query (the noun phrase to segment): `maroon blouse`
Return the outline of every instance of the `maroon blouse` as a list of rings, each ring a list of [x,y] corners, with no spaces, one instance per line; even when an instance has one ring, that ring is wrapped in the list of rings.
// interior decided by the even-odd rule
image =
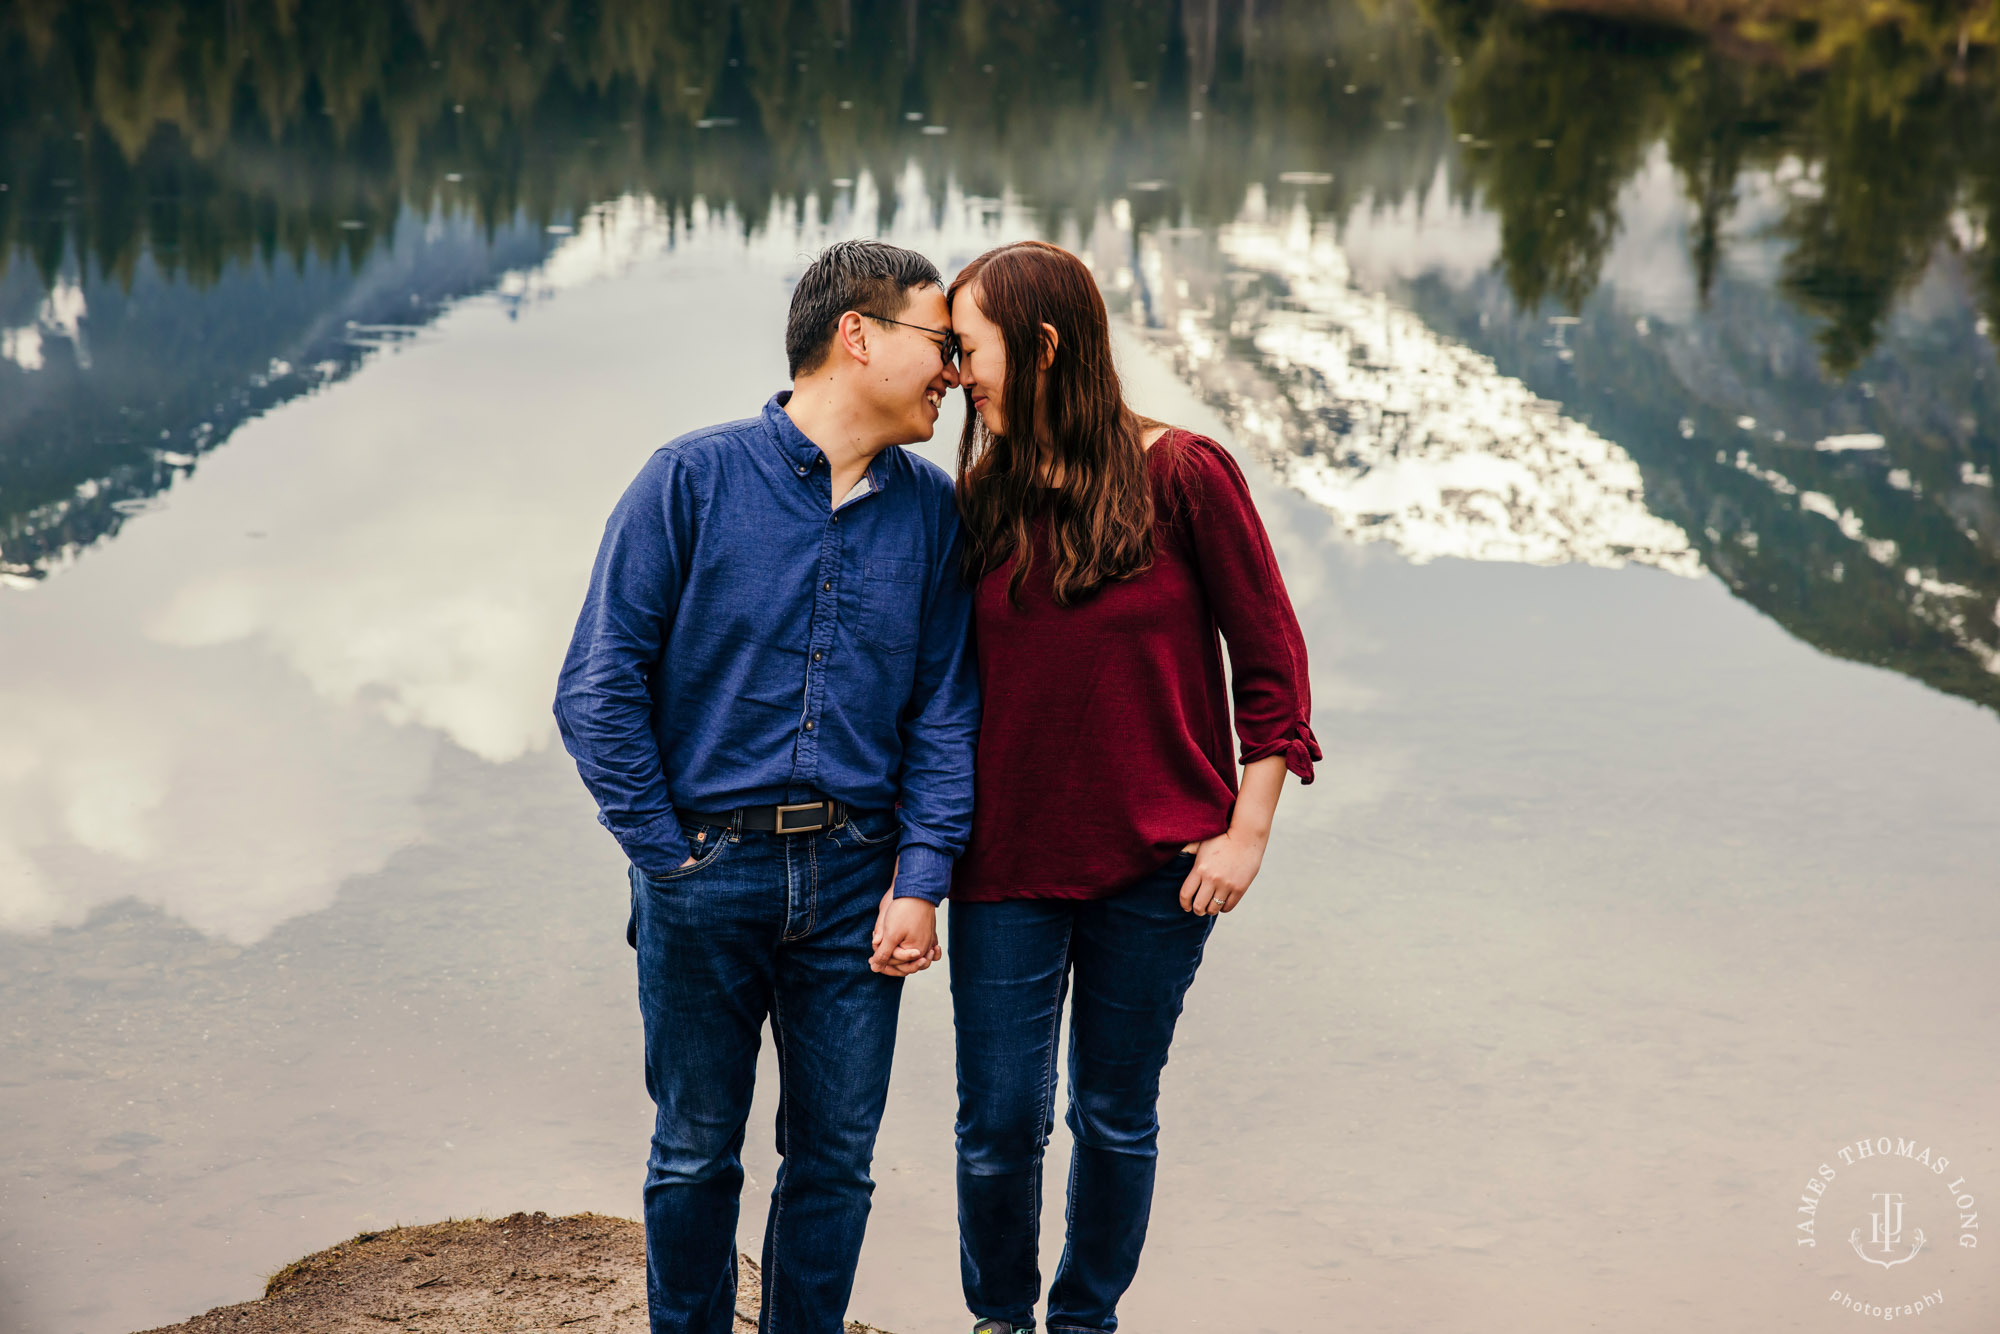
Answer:
[[[1111,896],[1172,859],[1184,845],[1227,830],[1238,783],[1218,631],[1227,641],[1242,763],[1282,753],[1291,772],[1310,783],[1320,750],[1309,726],[1310,699],[1303,639],[1267,537],[1236,462],[1213,440],[1175,429],[1147,451],[1156,509],[1155,559],[1146,573],[1110,584],[1068,609],[1055,606],[1047,556],[1034,561],[1017,610],[1007,598],[1013,559],[985,576],[975,593],[975,636],[983,699],[972,837],[955,870],[950,897],[971,903],[1018,898],[1084,899]]]

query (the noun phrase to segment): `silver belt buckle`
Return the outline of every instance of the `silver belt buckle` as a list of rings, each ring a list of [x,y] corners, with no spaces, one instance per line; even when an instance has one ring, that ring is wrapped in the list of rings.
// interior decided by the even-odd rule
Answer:
[[[817,832],[826,828],[826,804],[824,801],[792,805],[778,805],[776,809],[775,832],[780,835],[813,832]],[[787,814],[802,811],[818,811],[817,823],[791,825],[787,823]]]

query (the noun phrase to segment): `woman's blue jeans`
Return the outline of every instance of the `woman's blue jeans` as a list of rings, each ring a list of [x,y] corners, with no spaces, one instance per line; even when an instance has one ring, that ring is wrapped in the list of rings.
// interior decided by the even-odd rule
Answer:
[[[950,904],[948,919],[959,1094],[957,1183],[963,1287],[972,1314],[1032,1328],[1040,1284],[1038,1253],[1043,1158],[1053,1123],[1058,1033],[1065,994],[1073,990],[1068,1054],[1068,1127],[1073,1138],[1065,1249],[1047,1299],[1049,1334],[1110,1334],[1117,1326],[1115,1307],[1136,1273],[1150,1214],[1157,1156],[1159,1086],[1176,1022],[1215,919],[1182,911],[1177,895],[1193,860],[1184,854],[1112,898],[1088,901],[1022,900]]]
[[[763,1022],[770,1017],[780,1081],[775,1137],[782,1160],[772,1192],[763,1248],[763,1334],[840,1334],[870,1207],[872,1150],[886,1100],[902,981],[870,971],[871,934],[880,900],[893,872],[900,826],[892,813],[856,817],[825,833],[787,836],[689,825],[698,863],[659,881],[631,870],[632,917],[627,936],[637,949],[647,1088],[657,1108],[644,1196],[648,1293],[652,1334],[726,1334],[735,1328],[736,1235],[744,1140]]]

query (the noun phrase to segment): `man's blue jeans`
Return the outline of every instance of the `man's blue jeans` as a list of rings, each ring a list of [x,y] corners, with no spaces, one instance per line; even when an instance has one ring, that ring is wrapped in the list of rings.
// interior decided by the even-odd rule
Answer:
[[[653,1334],[728,1334],[734,1327],[738,1201],[744,1175],[741,1158],[763,1022],[771,1020],[780,1079],[775,1141],[782,1161],[773,1187],[763,1250],[763,1334],[840,1334],[870,1205],[872,1149],[886,1099],[902,981],[869,971],[872,927],[895,863],[899,827],[893,814],[863,815],[821,834],[783,835],[687,825],[697,864],[661,880],[631,870],[631,940],[638,952],[639,995],[645,1033],[647,1086],[657,1110],[644,1196],[649,1301]]]
[[[1176,1023],[1215,918],[1182,911],[1177,895],[1194,859],[1184,854],[1112,898],[1088,901],[1019,900],[989,903],[951,903],[948,919],[959,1094],[957,1181],[963,1288],[972,1313],[1031,1328],[1040,1285],[1038,1250],[1043,1156],[1053,1125],[1057,1037],[1065,994],[1073,979],[1066,1121],[1073,1138],[1065,1250],[1047,1298],[1049,1334],[1110,1334],[1116,1327],[1115,1307],[1136,1273],[1150,1214],[1157,1157],[1159,1083]]]

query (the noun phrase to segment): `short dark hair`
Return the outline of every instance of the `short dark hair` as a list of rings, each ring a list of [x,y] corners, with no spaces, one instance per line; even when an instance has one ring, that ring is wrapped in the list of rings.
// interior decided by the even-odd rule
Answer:
[[[793,378],[818,369],[828,355],[838,321],[848,310],[892,318],[900,315],[907,304],[910,288],[929,285],[944,288],[939,269],[920,253],[878,241],[850,240],[826,248],[806,267],[793,292],[786,335],[789,370]]]

